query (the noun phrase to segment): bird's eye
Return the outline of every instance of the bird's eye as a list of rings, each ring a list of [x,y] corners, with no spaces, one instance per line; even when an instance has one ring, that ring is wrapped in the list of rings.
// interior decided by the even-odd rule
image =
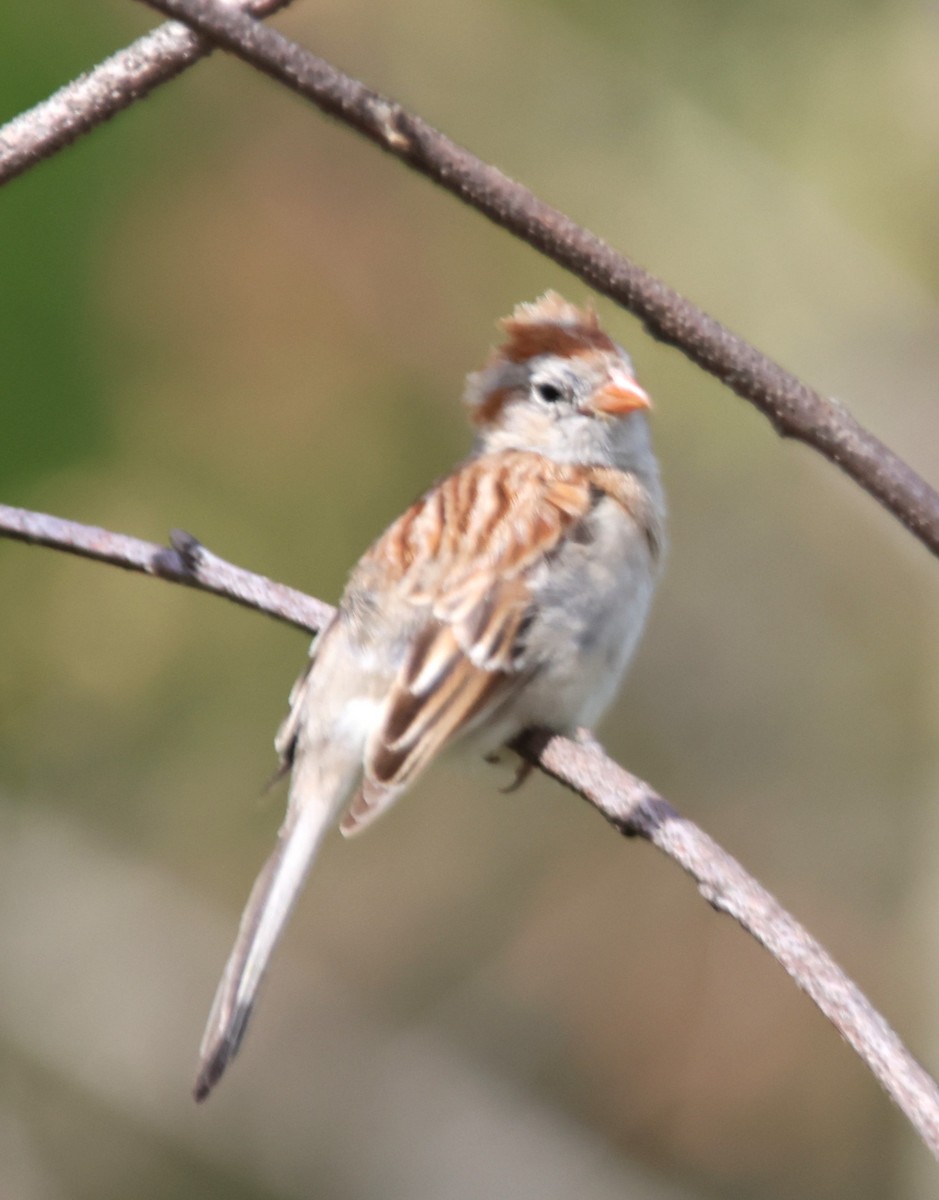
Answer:
[[[552,403],[561,399],[563,395],[561,388],[549,382],[545,382],[536,385],[535,389],[539,397],[544,400]]]

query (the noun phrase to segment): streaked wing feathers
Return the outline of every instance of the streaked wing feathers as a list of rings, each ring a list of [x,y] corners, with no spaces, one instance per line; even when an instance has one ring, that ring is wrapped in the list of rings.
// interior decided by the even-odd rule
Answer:
[[[367,785],[353,803],[342,828],[347,833],[358,830],[410,783],[442,747],[494,709],[525,675],[524,636],[531,608],[529,580],[532,569],[557,550],[572,527],[589,513],[597,492],[583,468],[553,463],[539,456],[513,452],[471,461],[423,496],[389,530],[362,561],[366,574],[372,565],[392,575],[399,594],[423,613],[416,637],[388,697],[383,721],[371,739],[366,756]]]

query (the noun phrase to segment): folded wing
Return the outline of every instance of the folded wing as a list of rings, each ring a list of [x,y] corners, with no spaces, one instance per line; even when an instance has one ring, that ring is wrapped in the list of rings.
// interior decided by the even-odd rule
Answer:
[[[363,560],[359,574],[366,583],[373,564],[392,562],[397,591],[416,612],[416,634],[388,695],[382,720],[366,748],[365,781],[342,822],[343,833],[356,833],[383,811],[415,778],[444,746],[482,722],[520,686],[535,667],[525,655],[525,634],[532,612],[531,579],[536,568],[557,551],[578,523],[587,515],[599,494],[582,468],[555,463],[533,454],[514,452],[472,460],[425,495],[393,525]]]

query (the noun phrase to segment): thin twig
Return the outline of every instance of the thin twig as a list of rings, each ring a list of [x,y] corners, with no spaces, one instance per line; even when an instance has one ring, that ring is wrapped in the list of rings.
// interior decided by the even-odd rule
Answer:
[[[213,0],[142,0],[155,9],[179,19],[333,115],[584,280],[637,316],[652,336],[675,347],[761,410],[781,436],[802,440],[836,464],[907,526],[933,553],[939,555],[939,494],[899,457],[857,421],[843,405],[816,392],[665,284],[520,185],[393,101],[373,91],[274,30]]]
[[[315,632],[327,623],[333,611],[329,605],[279,583],[239,568],[212,554],[190,535],[180,531],[172,531],[167,547],[50,515],[0,504],[0,536],[52,548],[213,593],[311,632]]]
[[[577,741],[545,733],[531,733],[514,747],[530,762],[586,799],[620,832],[648,840],[693,877],[702,895],[717,910],[729,914],[764,946],[814,1002],[861,1057],[922,1138],[935,1157],[939,1159],[939,1088],[865,996],[803,927],[727,853],[644,782],[614,763],[588,735]],[[168,548],[101,529],[21,509],[0,505],[0,535],[67,551],[214,593],[313,632],[329,620],[334,610],[328,605],[219,559],[189,535],[175,533]]]
[[[185,26],[170,22],[163,24],[0,128],[0,186],[104,122],[150,92],[154,87],[173,78],[211,52],[214,46]],[[240,7],[258,17],[269,15],[288,4],[291,0],[240,0]]]

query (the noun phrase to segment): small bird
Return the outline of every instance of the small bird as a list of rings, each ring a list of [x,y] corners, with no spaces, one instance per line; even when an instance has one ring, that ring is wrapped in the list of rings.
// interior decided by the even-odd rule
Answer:
[[[635,380],[630,357],[600,327],[597,315],[550,292],[499,322],[505,338],[480,371],[468,375],[464,399],[477,432],[471,455],[419,498],[370,548],[355,567],[334,617],[314,642],[309,660],[290,697],[290,711],[275,740],[284,772],[291,772],[287,811],[274,849],[253,888],[207,1022],[194,1096],[206,1098],[239,1048],[267,965],[326,831],[337,821],[346,836],[364,829],[405,791],[444,747],[490,757],[530,728],[567,732],[595,724],[613,697],[642,631],[660,569],[664,546],[664,499],[646,417],[651,401]]]

